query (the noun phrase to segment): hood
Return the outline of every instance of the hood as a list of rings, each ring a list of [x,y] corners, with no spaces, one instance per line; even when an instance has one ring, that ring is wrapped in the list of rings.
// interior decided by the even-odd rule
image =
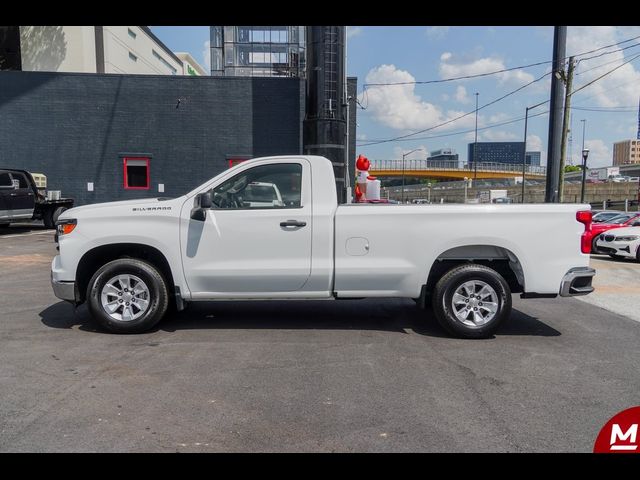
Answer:
[[[617,228],[614,235],[616,236],[631,235],[636,235],[640,236],[640,227],[625,227],[621,228]]]
[[[96,215],[101,216],[107,213],[116,213],[120,215],[132,214],[142,212],[149,212],[156,211],[158,212],[174,210],[176,206],[181,204],[184,199],[182,197],[174,198],[160,198],[151,198],[120,201],[91,204],[72,208],[63,212],[60,216],[60,220]]]

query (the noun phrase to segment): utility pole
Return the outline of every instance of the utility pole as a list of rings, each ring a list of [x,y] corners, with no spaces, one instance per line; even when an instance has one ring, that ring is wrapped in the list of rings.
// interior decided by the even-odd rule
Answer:
[[[475,124],[475,134],[473,154],[474,164],[474,186],[477,179],[477,156],[476,152],[477,142],[477,132],[478,110],[478,99],[479,93],[477,92],[475,93],[476,99]]]
[[[552,79],[550,100],[551,100],[549,120],[549,125],[547,167],[545,198],[545,203],[555,203],[559,202],[558,189],[562,127],[563,89],[564,85],[562,81],[562,76],[560,72],[564,70],[564,61],[566,49],[566,40],[567,26],[554,26],[553,56],[552,69],[553,74]]]
[[[559,172],[559,201],[561,204],[564,200],[564,171],[566,160],[567,136],[568,136],[570,111],[572,82],[575,65],[575,61],[573,56],[570,56],[566,77],[563,123]]]

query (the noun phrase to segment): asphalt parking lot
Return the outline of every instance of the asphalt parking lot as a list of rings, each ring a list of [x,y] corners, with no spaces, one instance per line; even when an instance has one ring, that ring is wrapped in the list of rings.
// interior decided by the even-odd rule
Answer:
[[[395,299],[328,302],[225,302],[195,305],[161,323],[158,329],[148,334],[123,336],[97,332],[84,306],[77,310],[54,297],[49,284],[49,264],[55,253],[52,233],[35,226],[0,230],[0,452],[86,452],[322,451],[591,452],[598,431],[611,416],[623,409],[640,404],[640,320],[629,297],[639,298],[640,264],[593,257],[592,264],[599,271],[596,286],[602,290],[584,299],[514,300],[514,315],[493,339],[477,341],[452,339],[445,335],[430,314],[416,309],[413,301]],[[630,290],[616,291],[617,284]]]

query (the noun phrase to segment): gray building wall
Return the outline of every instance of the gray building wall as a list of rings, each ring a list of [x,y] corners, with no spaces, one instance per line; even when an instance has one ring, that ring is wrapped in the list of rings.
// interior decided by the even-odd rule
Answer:
[[[78,205],[105,201],[158,196],[180,196],[227,168],[229,158],[302,153],[302,120],[304,116],[304,83],[301,79],[266,78],[80,74],[0,71],[0,167],[20,168],[47,175],[49,190],[62,190],[62,195],[74,197]],[[146,154],[150,156],[150,190],[124,190],[123,185],[123,159],[124,154]],[[94,192],[87,191],[87,182],[94,182]],[[158,193],[158,184],[164,184],[165,193]]]

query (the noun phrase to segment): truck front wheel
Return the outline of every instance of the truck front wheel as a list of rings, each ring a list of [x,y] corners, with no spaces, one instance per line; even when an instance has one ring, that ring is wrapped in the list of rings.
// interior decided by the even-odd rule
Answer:
[[[456,267],[448,271],[437,283],[433,292],[433,308],[436,318],[442,327],[452,335],[464,338],[486,338],[492,336],[503,322],[509,318],[511,311],[511,291],[505,279],[493,269],[478,264],[464,264]]]
[[[152,264],[136,259],[124,258],[112,261],[104,265],[94,274],[89,283],[87,291],[88,307],[94,319],[103,327],[109,331],[116,333],[138,333],[147,331],[156,325],[162,318],[167,310],[168,302],[168,296],[166,283],[162,275]]]

